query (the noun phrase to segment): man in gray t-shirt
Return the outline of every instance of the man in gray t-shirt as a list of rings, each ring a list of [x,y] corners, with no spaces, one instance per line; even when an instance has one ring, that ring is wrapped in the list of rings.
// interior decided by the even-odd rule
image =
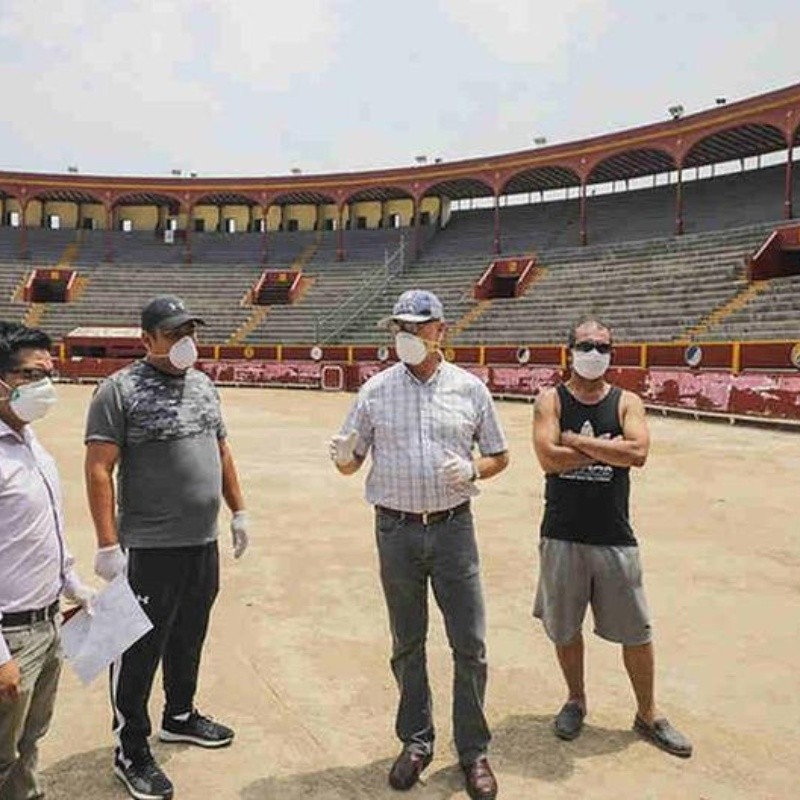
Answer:
[[[85,436],[86,442],[111,442],[119,448],[121,455],[117,479],[118,497],[118,534],[121,545],[127,549],[177,547],[206,544],[216,539],[222,480],[219,442],[226,438],[216,387],[202,371],[191,369],[179,377],[166,374],[145,360],[136,362],[114,374],[100,386],[91,403]]]
[[[116,745],[113,770],[133,797],[171,798],[174,787],[152,757],[148,743],[151,728],[147,707],[157,665],[162,662],[166,702],[159,737],[164,742],[188,742],[206,747],[221,747],[231,743],[235,732],[199,713],[194,706],[200,659],[211,610],[220,583],[216,524],[222,496],[233,515],[231,527],[235,557],[240,557],[247,545],[247,520],[235,465],[227,441],[217,390],[207,375],[192,367],[197,357],[196,328],[203,321],[189,313],[179,298],[165,295],[151,300],[142,311],[142,328],[147,357],[116,372],[100,385],[90,404],[85,435],[87,490],[98,541],[95,572],[110,581],[123,571],[154,627],[111,667],[111,687]]]

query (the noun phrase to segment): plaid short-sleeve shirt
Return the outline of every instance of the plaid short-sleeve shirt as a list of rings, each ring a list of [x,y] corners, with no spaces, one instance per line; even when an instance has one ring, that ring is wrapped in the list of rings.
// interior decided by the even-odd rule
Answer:
[[[446,486],[439,473],[443,462],[453,454],[470,459],[476,445],[481,455],[494,455],[506,451],[507,443],[489,390],[478,378],[458,366],[443,361],[427,382],[419,381],[404,364],[399,363],[372,377],[364,384],[341,429],[344,435],[355,429],[358,435],[356,453],[361,456],[371,455],[371,465],[366,481],[366,498],[369,503],[408,512],[438,511],[454,507],[479,492],[473,484],[457,488]]]

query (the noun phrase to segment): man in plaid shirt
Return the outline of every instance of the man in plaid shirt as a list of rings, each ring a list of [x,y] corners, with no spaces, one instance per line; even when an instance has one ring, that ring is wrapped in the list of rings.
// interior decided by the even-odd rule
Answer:
[[[366,500],[376,508],[375,526],[381,575],[393,639],[391,665],[401,693],[395,727],[404,748],[389,771],[389,784],[397,790],[410,790],[433,757],[434,729],[425,654],[429,582],[443,615],[455,668],[453,702],[454,737],[470,798],[495,799],[498,787],[486,756],[490,735],[483,708],[486,683],[485,613],[479,571],[479,560],[470,502],[479,492],[475,482],[495,476],[508,465],[507,445],[491,395],[485,385],[471,373],[444,360],[438,348],[445,330],[442,304],[432,292],[412,290],[401,295],[384,325],[392,331],[399,362],[365,382],[339,434],[330,441],[330,454],[340,474],[353,475],[371,452],[371,465],[366,481]],[[472,458],[475,445],[480,455]]]

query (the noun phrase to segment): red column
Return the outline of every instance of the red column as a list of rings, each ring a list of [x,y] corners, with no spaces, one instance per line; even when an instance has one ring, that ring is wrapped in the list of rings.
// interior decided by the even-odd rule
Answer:
[[[25,260],[29,258],[27,227],[26,219],[27,209],[29,201],[24,199],[20,204],[21,208],[20,233],[20,259]]]
[[[105,206],[106,222],[104,233],[105,247],[106,254],[105,255],[107,262],[113,262],[114,258],[112,230],[114,229],[114,213],[113,206]]]
[[[269,208],[269,204],[264,204],[262,207],[262,218],[263,222],[262,231],[262,249],[261,260],[263,265],[266,265],[268,261],[268,237],[267,232]]]
[[[580,245],[583,246],[587,245],[588,241],[587,222],[587,207],[586,182],[582,181],[580,186],[579,215],[579,229]]]
[[[191,244],[193,216],[193,205],[189,205],[187,208],[187,224],[185,232],[185,263],[189,266],[192,262],[192,251]]]
[[[413,207],[412,215],[413,235],[413,253],[414,259],[418,259],[421,254],[420,229],[419,222],[420,203],[415,197],[412,201]]]
[[[678,164],[678,168],[677,172],[678,178],[676,186],[676,199],[675,222],[675,235],[682,235],[684,232],[683,205],[682,178],[682,166]]]
[[[793,164],[792,160],[793,148],[790,143],[787,154],[788,156],[786,165],[785,176],[784,219],[793,219]]]
[[[344,245],[344,224],[343,215],[344,205],[337,205],[337,246],[336,257],[339,262],[343,261],[345,256]]]
[[[494,221],[493,244],[493,251],[495,255],[499,255],[501,252],[501,237],[500,218],[499,195],[495,193],[494,200]]]

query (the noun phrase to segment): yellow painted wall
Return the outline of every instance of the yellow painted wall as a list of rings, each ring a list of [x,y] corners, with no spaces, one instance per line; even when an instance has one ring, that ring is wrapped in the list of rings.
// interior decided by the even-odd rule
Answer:
[[[225,205],[221,207],[221,215],[224,231],[224,220],[230,218],[234,218],[236,232],[246,232],[250,219],[250,212],[248,206],[234,205]],[[260,208],[254,209],[255,219],[258,219],[260,215]]]
[[[159,217],[158,206],[137,206],[117,206],[116,211],[116,220],[130,219],[136,231],[150,231],[156,228]],[[351,218],[354,227],[359,216],[366,216],[369,230],[380,227],[382,204],[378,201],[365,201],[352,204],[342,210],[344,226]],[[284,220],[297,219],[301,231],[313,230],[318,208],[313,205],[287,205],[285,209]],[[62,202],[46,202],[45,214],[59,214],[62,228],[78,228],[78,204]],[[410,199],[388,200],[384,206],[384,225],[391,214],[400,213],[402,226],[411,226],[413,206]],[[250,218],[249,207],[244,205],[222,206],[222,219],[233,217],[236,221],[236,232],[246,231]],[[218,207],[211,205],[198,205],[193,210],[193,218],[204,218],[207,231],[215,231],[218,223]],[[84,204],[83,217],[93,218],[98,229],[103,229],[107,224],[103,204]],[[40,227],[42,216],[42,203],[36,199],[27,204],[27,227]],[[421,211],[428,211],[433,219],[438,219],[441,212],[440,197],[425,197],[421,205]],[[269,208],[267,223],[269,231],[277,231],[281,220],[281,208],[274,205]],[[323,226],[326,219],[338,219],[336,204],[326,204],[320,208],[320,220]],[[21,211],[21,205],[16,198],[8,198],[5,202],[5,211]],[[178,219],[178,229],[187,229],[187,214],[179,214]],[[449,216],[450,202],[445,200],[444,211],[445,217]],[[262,207],[255,207],[255,219],[261,219]]]
[[[386,204],[386,219],[395,214],[399,214],[402,227],[411,225],[413,210],[413,203],[411,199],[390,200]]]
[[[60,226],[62,229],[67,228],[75,229],[77,226],[77,205],[73,203],[48,201],[43,204],[44,208],[45,221],[44,222],[46,227],[46,215],[58,215],[60,218]]]
[[[95,220],[95,229],[105,229],[106,225],[106,214],[104,206],[101,204],[83,204],[81,210],[82,214],[82,218],[91,218]]]
[[[313,230],[316,219],[316,206],[312,205],[285,205],[284,219],[285,229],[288,230],[288,220],[293,219],[298,220],[298,230],[303,231],[309,231]]]
[[[27,227],[40,227],[41,221],[42,205],[40,201],[33,200],[29,203],[25,217]]]
[[[281,209],[277,206],[270,206],[267,219],[267,231],[277,231],[281,221]]]
[[[218,212],[216,206],[208,205],[197,205],[193,208],[191,229],[194,231],[194,220],[199,219],[203,219],[205,223],[205,232],[215,232],[218,221]]]
[[[155,206],[119,206],[116,210],[116,220],[128,219],[132,220],[134,231],[151,231],[155,230],[158,219],[158,208]]]
[[[378,228],[381,220],[381,202],[370,201],[368,202],[360,202],[351,204],[353,224],[355,228],[358,217],[366,217],[367,221],[367,228],[371,229]]]
[[[438,197],[424,197],[420,207],[421,212],[429,211],[432,221],[438,217],[440,212],[440,202]]]
[[[321,206],[320,215],[321,228],[325,230],[325,221],[329,219],[332,220],[338,220],[338,215],[337,206],[334,204],[326,204]],[[343,226],[346,226],[348,218],[348,208],[345,206],[342,213]],[[357,215],[353,214],[353,218]]]

